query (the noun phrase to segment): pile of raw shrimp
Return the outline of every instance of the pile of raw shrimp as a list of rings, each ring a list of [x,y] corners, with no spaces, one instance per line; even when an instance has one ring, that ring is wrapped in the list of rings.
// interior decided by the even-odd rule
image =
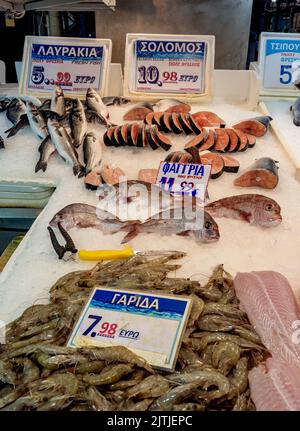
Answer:
[[[185,411],[254,410],[248,383],[248,371],[265,359],[267,352],[239,305],[233,286],[232,278],[221,265],[216,268],[205,286],[201,286],[198,282],[183,278],[168,277],[168,273],[182,266],[169,262],[183,257],[185,253],[169,251],[156,255],[150,252],[135,256],[127,260],[113,261],[98,264],[91,270],[74,272],[61,277],[50,290],[50,303],[46,305],[32,305],[17,319],[8,325],[5,345],[0,346],[0,410],[14,411],[19,410],[86,410],[109,411],[116,410],[133,411],[152,410]],[[192,298],[192,309],[179,353],[175,371],[170,373],[154,370],[144,359],[122,346],[71,348],[64,346],[93,288],[98,285],[111,287],[160,292],[177,295],[183,294]]]

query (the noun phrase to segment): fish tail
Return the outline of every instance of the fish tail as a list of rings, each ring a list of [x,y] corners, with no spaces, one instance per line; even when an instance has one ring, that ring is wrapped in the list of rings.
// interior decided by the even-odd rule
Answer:
[[[138,229],[137,225],[133,225],[130,229],[129,231],[122,240],[121,243],[122,244],[126,243],[131,240],[135,238],[139,233],[139,229]]]
[[[5,133],[8,133],[7,137],[9,138],[16,135],[20,129],[21,130],[24,126],[24,121],[21,119],[18,123],[11,128],[5,131]]]
[[[76,164],[78,165],[73,166],[73,171],[74,175],[79,177],[80,178],[84,176],[84,174],[85,168],[80,164]]]
[[[45,172],[47,168],[47,162],[46,162],[39,160],[36,165],[35,168],[35,172],[36,174],[39,170],[43,170],[41,171]]]
[[[0,136],[0,149],[4,149],[5,147],[3,138]]]

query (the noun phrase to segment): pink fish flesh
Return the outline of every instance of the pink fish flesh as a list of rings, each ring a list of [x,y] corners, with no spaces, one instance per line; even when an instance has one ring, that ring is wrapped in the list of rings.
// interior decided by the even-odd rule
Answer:
[[[300,368],[291,365],[273,358],[269,358],[266,362],[266,369],[261,365],[258,367],[251,370],[248,374],[251,394],[251,397],[258,411],[300,411]]]
[[[262,272],[238,273],[234,281],[234,286],[238,297],[249,318],[251,323],[260,336],[263,342],[275,358],[287,362],[287,366],[294,365],[300,366],[300,345],[295,337],[297,326],[300,322],[300,314],[295,297],[287,279],[279,273],[272,271],[260,271]]]

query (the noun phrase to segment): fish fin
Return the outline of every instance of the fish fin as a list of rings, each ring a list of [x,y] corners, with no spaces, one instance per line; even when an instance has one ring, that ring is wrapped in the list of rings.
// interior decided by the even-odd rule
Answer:
[[[290,111],[292,111],[293,107],[292,104],[290,107]]]
[[[41,171],[45,172],[47,168],[47,163],[42,161],[38,161],[35,167],[35,172],[36,174],[39,170],[43,170]]]
[[[176,233],[176,235],[185,237],[189,236],[190,230],[185,230],[187,231],[181,231],[183,232]]]
[[[7,137],[9,138],[16,135],[27,123],[27,117],[22,116],[17,124],[15,125],[11,128],[5,131],[5,133],[8,133]]]
[[[126,236],[122,239],[121,244],[127,243],[129,241],[133,239],[139,234],[139,230],[137,226],[135,225],[133,225],[130,229]]]
[[[239,211],[240,215],[243,220],[248,222],[248,224],[249,222],[250,224],[251,214],[243,211]]]
[[[73,166],[73,171],[74,175],[79,177],[80,178],[84,176],[84,167],[80,164]]]
[[[47,142],[50,138],[50,135],[47,135],[46,138],[44,138],[40,144],[39,148],[38,149],[39,152],[41,153],[43,149],[43,148]]]

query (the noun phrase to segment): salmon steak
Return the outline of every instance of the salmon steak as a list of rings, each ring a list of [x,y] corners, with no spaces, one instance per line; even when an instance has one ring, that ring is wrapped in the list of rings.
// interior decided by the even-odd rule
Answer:
[[[252,165],[242,174],[237,178],[235,179],[234,184],[239,187],[258,187],[268,189],[274,189],[277,185],[279,180],[278,173],[278,167],[273,159],[266,157],[259,159]]]
[[[199,111],[199,112],[192,114],[191,115],[198,125],[202,127],[225,127],[226,124],[225,121],[216,114],[212,112],[206,111]]]
[[[222,156],[218,154],[214,153],[207,152],[201,153],[200,151],[200,162],[205,165],[211,165],[211,173],[210,175],[212,179],[215,179],[221,176],[223,172],[224,168],[224,162]]]
[[[151,104],[147,102],[142,102],[136,104],[124,114],[123,119],[125,121],[134,121],[143,120],[146,118],[147,114],[151,113],[153,110],[153,108]]]
[[[268,116],[258,116],[260,117],[255,117],[252,119],[245,120],[238,123],[232,126],[235,129],[241,130],[244,133],[252,135],[256,137],[261,137],[265,135],[270,125],[270,120],[271,122],[272,118]]]

